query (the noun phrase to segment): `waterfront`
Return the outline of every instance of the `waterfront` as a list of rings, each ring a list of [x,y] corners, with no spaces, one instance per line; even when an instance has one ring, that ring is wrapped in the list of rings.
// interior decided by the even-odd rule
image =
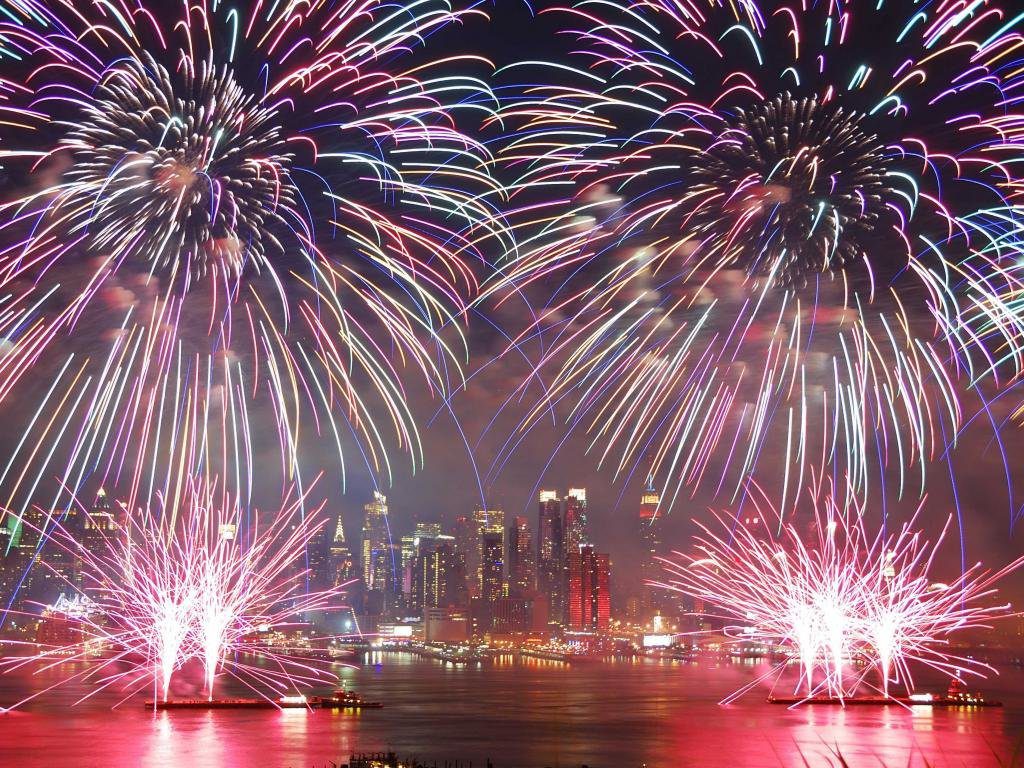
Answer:
[[[1014,668],[984,685],[985,693],[1005,700],[1006,708],[978,711],[887,708],[806,708],[794,711],[766,704],[760,692],[727,707],[717,706],[718,698],[753,678],[757,666],[743,664],[703,665],[647,660],[563,664],[538,660],[459,666],[390,653],[370,655],[357,668],[342,671],[347,683],[366,697],[386,702],[385,709],[362,712],[304,711],[203,711],[145,712],[137,701],[110,710],[119,697],[107,692],[71,709],[69,705],[82,691],[66,686],[0,718],[0,764],[30,768],[67,764],[80,768],[124,766],[208,768],[221,765],[292,768],[341,762],[352,752],[389,749],[427,761],[460,758],[481,765],[489,756],[498,768],[588,765],[597,768],[688,765],[713,767],[803,765],[824,765],[837,745],[849,766],[978,766],[998,766],[997,755],[1007,763],[1024,731],[1024,673]],[[27,675],[0,677],[0,702],[8,704],[29,688]]]

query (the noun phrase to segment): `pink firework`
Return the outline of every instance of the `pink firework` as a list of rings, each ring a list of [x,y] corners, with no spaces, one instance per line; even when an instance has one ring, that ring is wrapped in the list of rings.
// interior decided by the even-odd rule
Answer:
[[[343,585],[315,592],[305,590],[307,570],[302,566],[306,548],[324,522],[318,511],[304,509],[305,495],[292,499],[261,526],[258,513],[248,515],[211,482],[190,480],[172,505],[161,495],[156,504],[125,513],[120,529],[104,537],[101,548],[87,549],[72,532],[59,525],[49,533],[53,543],[80,562],[81,588],[89,600],[89,611],[78,617],[76,643],[44,647],[37,653],[8,660],[8,670],[31,664],[46,670],[74,660],[91,662],[62,681],[81,680],[93,685],[84,699],[113,684],[126,692],[126,698],[148,686],[166,701],[173,675],[192,659],[202,663],[207,694],[211,699],[217,674],[225,671],[250,688],[268,696],[312,681],[333,679],[327,671],[282,651],[248,639],[262,628],[286,629],[295,626],[305,612],[340,609]]]
[[[677,552],[663,561],[668,578],[658,585],[706,602],[716,608],[728,636],[780,646],[800,665],[798,688],[808,697],[850,698],[862,685],[872,685],[868,673],[876,669],[883,694],[889,697],[891,682],[913,692],[912,664],[921,664],[954,676],[966,673],[982,676],[995,670],[983,662],[951,651],[949,638],[967,629],[988,627],[993,620],[1010,615],[1010,604],[991,605],[997,581],[1024,564],[1024,557],[993,573],[977,563],[948,583],[935,582],[929,575],[950,523],[932,543],[914,528],[919,510],[893,534],[880,529],[873,537],[867,530],[861,506],[830,493],[815,493],[810,535],[802,532],[795,523],[771,527],[766,519],[782,520],[770,503],[758,500],[756,522],[746,523],[723,513],[715,516],[722,529],[718,534],[701,524],[692,554]],[[853,662],[865,662],[856,673],[847,672]],[[782,674],[785,662],[769,674]]]

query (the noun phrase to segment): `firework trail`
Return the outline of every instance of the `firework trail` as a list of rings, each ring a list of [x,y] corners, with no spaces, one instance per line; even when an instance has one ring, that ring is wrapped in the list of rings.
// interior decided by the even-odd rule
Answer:
[[[794,502],[806,467],[830,464],[863,496],[877,470],[896,475],[901,495],[916,470],[923,490],[925,468],[957,435],[968,407],[984,410],[990,391],[1013,379],[1020,369],[1020,313],[1007,298],[1019,289],[1020,230],[1021,70],[1015,53],[1024,20],[1008,3],[833,2],[768,6],[698,0],[646,0],[623,4],[586,1],[547,9],[573,43],[572,64],[561,67],[562,84],[532,84],[504,108],[503,119],[516,128],[501,154],[516,209],[517,248],[483,294],[499,302],[544,295],[542,318],[511,345],[517,352],[542,338],[538,364],[523,381],[522,395],[539,373],[549,383],[491,470],[497,472],[526,432],[552,411],[588,438],[590,448],[617,473],[630,474],[649,461],[671,500],[684,486],[739,496],[769,444],[784,446],[783,496]]]
[[[733,515],[717,514],[717,532],[702,523],[691,553],[677,552],[663,560],[667,578],[660,586],[706,602],[726,624],[724,633],[738,640],[753,640],[784,647],[799,664],[800,674],[796,686],[807,697],[849,698],[862,686],[874,686],[869,673],[877,672],[880,692],[889,697],[893,683],[902,686],[909,695],[914,689],[912,666],[919,663],[957,678],[966,673],[982,676],[996,670],[979,660],[952,652],[948,641],[956,634],[1012,615],[1009,604],[991,605],[997,581],[1024,564],[1024,557],[993,573],[976,564],[949,583],[934,582],[933,568],[951,520],[931,543],[914,527],[922,506],[894,533],[869,534],[862,507],[849,504],[833,492],[812,491],[813,512],[808,520],[783,524],[779,511],[762,495],[755,502],[757,513],[738,521]],[[866,661],[863,671],[845,671],[856,660]],[[782,675],[786,663],[768,673]]]
[[[172,677],[193,659],[201,663],[207,695],[212,699],[217,675],[224,672],[269,698],[308,683],[334,679],[328,671],[253,638],[262,629],[288,630],[307,612],[340,609],[344,584],[314,593],[306,589],[305,551],[324,521],[318,510],[306,510],[300,497],[284,505],[262,526],[259,513],[246,514],[240,506],[220,507],[223,497],[215,482],[189,481],[180,510],[171,510],[162,496],[154,506],[123,511],[123,523],[103,539],[103,546],[91,549],[84,546],[78,533],[57,523],[48,530],[50,546],[68,553],[78,564],[80,587],[69,581],[65,586],[84,597],[89,609],[74,621],[80,640],[69,645],[45,646],[34,655],[10,657],[5,664],[10,671],[30,664],[46,670],[72,662],[75,671],[57,686],[75,679],[93,686],[83,699],[113,685],[127,697],[151,685],[158,697],[167,700]],[[98,651],[108,654],[95,660]]]
[[[494,98],[480,77],[490,66],[480,57],[430,54],[428,38],[483,14],[433,0],[402,8],[372,0],[254,3],[248,12],[218,0],[158,4],[20,0],[1,3],[0,161],[6,182],[0,188],[0,398],[27,414],[24,440],[8,465],[8,485],[29,498],[40,473],[55,474],[74,491],[97,465],[143,484],[149,455],[160,449],[186,408],[221,412],[222,428],[211,450],[237,451],[231,460],[247,464],[248,420],[265,413],[279,435],[284,487],[292,479],[304,433],[316,433],[341,450],[354,441],[370,471],[390,478],[390,456],[406,452],[414,469],[423,457],[405,386],[416,377],[439,394],[461,379],[463,313],[477,286],[478,240],[503,236],[492,206],[501,191],[487,174],[488,150],[458,125],[493,113]],[[133,466],[123,453],[129,435],[144,459]],[[31,390],[41,375],[48,382],[43,397]],[[31,500],[17,499],[10,504],[22,511]]]

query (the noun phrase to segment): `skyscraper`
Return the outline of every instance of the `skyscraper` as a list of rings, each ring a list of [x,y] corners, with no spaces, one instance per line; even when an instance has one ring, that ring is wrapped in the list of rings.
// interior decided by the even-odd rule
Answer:
[[[566,540],[566,553],[576,552],[581,545],[588,543],[587,524],[587,505],[586,488],[570,488],[564,502],[564,521],[563,528]]]
[[[504,540],[504,511],[482,508],[474,511],[473,518],[478,532],[479,552],[477,561],[478,565],[475,575],[477,587],[477,594],[484,595],[484,571],[485,563],[484,558],[485,550],[484,537],[488,534],[498,534],[500,542]],[[503,553],[498,556],[503,563]]]
[[[648,586],[648,582],[659,579],[660,571],[655,558],[661,554],[661,525],[663,514],[660,504],[660,496],[653,486],[653,477],[649,476],[646,488],[642,494],[638,517],[638,529],[641,546],[640,576],[642,580],[641,591],[641,620],[648,621],[653,614],[660,612],[661,602],[659,594],[654,587]]]
[[[556,491],[541,490],[539,496],[539,515],[537,545],[537,575],[538,589],[541,595],[548,602],[548,616],[551,621],[562,622],[564,613],[564,592],[565,578],[564,565],[565,543],[562,522],[561,502]]]
[[[482,586],[481,595],[483,600],[488,603],[495,603],[504,593],[504,537],[503,532],[488,531],[483,534],[482,573]]]
[[[592,545],[584,545],[574,552],[570,552],[568,557],[569,569],[568,624],[570,629],[580,631],[602,631],[608,629],[610,622],[610,559],[608,554],[596,553]]]
[[[106,542],[110,537],[114,536],[119,529],[111,503],[104,489],[100,487],[94,504],[83,517],[81,526],[82,534],[81,542],[85,549],[92,552],[103,552],[106,548]]]
[[[504,536],[504,511],[483,508],[475,510],[470,516],[459,516],[456,520],[455,533],[457,548],[463,554],[468,583],[467,587],[470,598],[480,597],[483,589],[483,537],[485,533],[498,533]]]
[[[366,591],[364,611],[367,615],[389,615],[396,606],[401,590],[401,585],[398,574],[400,555],[399,547],[392,543],[386,498],[383,494],[375,491],[373,501],[364,506],[365,515],[362,534],[363,578]]]
[[[415,615],[424,616],[426,610],[433,608],[451,609],[456,606],[458,588],[453,582],[459,575],[456,565],[455,537],[444,535],[431,535],[425,534],[417,537],[413,571],[411,609]]]
[[[355,576],[355,565],[353,555],[347,543],[345,535],[342,514],[338,515],[330,548],[330,569],[332,576],[332,586],[337,586],[347,582]]]
[[[510,595],[519,598],[534,594],[536,581],[534,553],[532,543],[532,538],[528,518],[521,516],[515,516],[508,528],[507,547],[508,581]]]
[[[318,591],[331,587],[333,580],[333,575],[331,565],[331,549],[333,529],[328,520],[324,520],[307,545],[307,566],[309,570],[308,583],[310,591]],[[230,529],[222,531],[222,535],[232,538],[236,535],[232,525]]]
[[[419,554],[420,539],[435,538],[441,534],[441,527],[439,523],[418,522],[412,532],[402,537],[400,547],[401,559],[400,563],[401,589],[407,606],[414,614],[418,613],[420,602],[414,593],[416,581],[417,558]]]
[[[465,588],[469,599],[479,597],[480,591],[480,583],[476,576],[480,572],[481,558],[481,533],[475,519],[470,516],[463,515],[456,518],[455,525],[455,532],[456,548],[460,555],[466,582]]]

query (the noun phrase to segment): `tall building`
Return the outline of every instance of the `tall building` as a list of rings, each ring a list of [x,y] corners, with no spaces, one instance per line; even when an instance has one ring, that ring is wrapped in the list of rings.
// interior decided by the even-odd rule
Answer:
[[[399,571],[400,551],[398,546],[392,543],[386,497],[375,490],[373,500],[364,506],[364,521],[362,533],[362,563],[365,600],[364,613],[368,615],[385,615],[391,613],[396,606],[401,590]]]
[[[330,548],[330,562],[329,566],[332,577],[332,586],[337,586],[346,583],[355,577],[355,565],[354,558],[346,540],[342,515],[339,514],[334,530]]]
[[[427,610],[438,608],[450,610],[456,607],[458,591],[455,581],[460,575],[456,566],[456,553],[454,537],[440,534],[432,536],[425,534],[417,538],[413,570],[413,583],[410,609],[416,615],[425,616]]]
[[[457,547],[464,557],[468,594],[471,599],[480,597],[483,589],[483,537],[485,533],[504,533],[504,514],[503,510],[484,509],[475,510],[470,516],[460,516],[456,518],[455,533]]]
[[[463,515],[457,517],[455,523],[455,531],[456,547],[461,556],[466,577],[466,588],[469,599],[479,597],[480,584],[475,577],[480,569],[480,560],[481,548],[480,531],[475,520],[472,516]]]
[[[534,594],[536,584],[535,563],[529,520],[522,516],[515,516],[508,528],[507,545],[507,558],[509,594],[514,597],[525,597]]]
[[[477,540],[479,549],[476,572],[469,575],[475,579],[477,590],[476,594],[483,596],[484,592],[484,568],[485,564],[484,557],[485,550],[484,537],[488,534],[497,534],[503,542],[504,538],[504,512],[500,510],[488,509],[484,508],[473,511],[473,518],[478,534]]]
[[[401,589],[407,605],[413,613],[418,613],[418,602],[413,594],[416,577],[418,551],[420,539],[438,537],[441,533],[441,527],[439,523],[418,522],[412,532],[402,537],[400,547],[400,567]]]
[[[324,520],[309,541],[307,545],[307,566],[309,570],[308,583],[310,591],[320,591],[333,585],[333,575],[331,565],[331,554],[332,536],[335,526],[330,525],[329,520]],[[234,528],[232,525],[230,529],[221,532],[227,537],[234,538],[235,534]]]
[[[364,521],[362,531],[362,573],[365,586],[369,589],[377,588],[388,576],[380,571],[382,567],[393,567],[387,565],[392,551],[386,496],[375,490],[373,501],[364,506]]]
[[[503,532],[488,531],[483,534],[482,573],[482,583],[481,596],[484,601],[491,604],[495,603],[504,593],[504,537]]]
[[[34,599],[31,593],[33,576],[38,569],[30,568],[34,555],[37,536],[29,535],[24,520],[9,512],[4,515],[3,525],[0,529],[0,591],[0,619],[17,625],[23,622],[18,614],[7,614],[7,608],[19,609],[25,605],[26,600]]]
[[[602,631],[608,629],[610,622],[610,559],[608,554],[596,553],[592,545],[583,545],[575,552],[569,553],[568,561],[569,567],[568,628],[578,631]]]
[[[58,600],[63,596],[66,601],[73,598],[83,585],[83,577],[80,560],[73,551],[52,541],[44,545],[44,555],[47,566],[46,570],[50,571],[54,578]],[[83,513],[72,507],[64,510],[54,510],[53,515],[67,535],[77,541],[81,540]]]
[[[564,518],[563,529],[565,533],[566,547],[566,553],[576,552],[581,545],[588,543],[587,524],[587,505],[586,488],[570,488],[564,502]]]
[[[106,543],[111,537],[115,536],[119,528],[111,503],[104,489],[100,487],[94,504],[83,516],[81,527],[81,540],[84,548],[89,551],[100,552],[106,548]]]
[[[537,542],[537,586],[541,597],[547,601],[549,621],[560,622],[564,619],[564,598],[565,584],[564,567],[565,543],[562,522],[561,502],[556,491],[541,490],[539,496],[539,512]]]
[[[646,487],[642,494],[638,517],[638,530],[641,547],[640,575],[642,580],[641,591],[641,619],[646,622],[662,609],[660,593],[656,588],[649,586],[649,582],[659,578],[660,572],[656,558],[662,551],[661,532],[663,513],[660,503],[660,497],[653,484],[653,477],[649,475]]]

